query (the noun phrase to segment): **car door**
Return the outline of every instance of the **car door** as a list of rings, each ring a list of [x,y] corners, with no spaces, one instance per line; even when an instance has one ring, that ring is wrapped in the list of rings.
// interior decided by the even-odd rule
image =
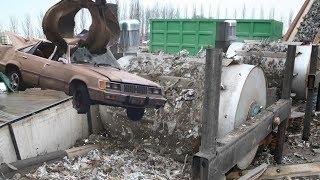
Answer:
[[[22,77],[24,81],[28,86],[37,87],[39,83],[39,77],[44,67],[48,62],[48,59],[43,58],[32,54],[17,50],[15,57],[15,60],[19,62],[21,65],[21,69],[20,69]],[[39,43],[32,48],[36,49],[39,44]]]
[[[65,91],[68,83],[69,83],[70,77],[72,72],[70,66],[72,65],[69,63],[51,60],[49,60],[44,67],[43,71],[41,73],[39,83],[40,83],[40,87],[47,89],[51,89],[61,91]],[[67,55],[70,52],[68,51]]]

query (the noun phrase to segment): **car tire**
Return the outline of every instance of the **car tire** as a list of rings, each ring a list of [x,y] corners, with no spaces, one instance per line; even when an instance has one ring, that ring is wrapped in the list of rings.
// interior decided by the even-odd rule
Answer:
[[[78,84],[77,83],[73,89],[73,94],[72,92],[73,98],[73,106],[77,111],[78,114],[85,114],[89,112],[90,108],[90,99],[87,87],[83,84],[81,83]]]
[[[11,87],[14,92],[19,91],[23,91],[27,88],[24,87],[24,84],[20,71],[16,69],[11,69],[7,72],[6,76],[7,75],[11,83]]]
[[[134,121],[138,121],[142,119],[144,115],[145,111],[145,109],[143,108],[135,108],[129,107],[126,109],[127,115],[127,116],[130,120]]]

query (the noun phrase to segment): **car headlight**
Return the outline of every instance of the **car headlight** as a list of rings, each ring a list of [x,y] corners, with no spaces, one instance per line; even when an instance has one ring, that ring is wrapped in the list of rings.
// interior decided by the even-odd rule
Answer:
[[[110,85],[109,89],[121,91],[121,84],[117,83],[109,83],[109,87]]]
[[[102,80],[100,80],[99,79],[98,84],[99,89],[103,90],[110,89],[114,90],[121,91],[121,84],[117,83],[110,82]]]
[[[148,90],[149,95],[150,94],[154,94],[161,95],[162,94],[162,90],[159,88],[153,87],[149,87]]]

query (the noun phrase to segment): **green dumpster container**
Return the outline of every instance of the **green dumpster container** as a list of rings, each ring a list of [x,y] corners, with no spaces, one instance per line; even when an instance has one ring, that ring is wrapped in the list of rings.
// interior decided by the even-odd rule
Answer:
[[[202,47],[207,46],[215,47],[217,23],[225,21],[222,19],[156,19],[152,19],[150,22],[150,48],[151,52],[163,51],[170,54],[178,52],[183,49],[189,50],[190,54],[195,55]],[[237,37],[238,41],[258,39],[262,39],[277,40],[281,38],[283,25],[282,23],[274,20],[255,20],[237,20]]]
[[[237,37],[238,41],[249,40],[262,40],[267,39],[273,41],[274,41],[278,40],[282,38],[283,24],[283,23],[278,21],[272,20],[259,20],[252,19],[248,20],[237,20]]]

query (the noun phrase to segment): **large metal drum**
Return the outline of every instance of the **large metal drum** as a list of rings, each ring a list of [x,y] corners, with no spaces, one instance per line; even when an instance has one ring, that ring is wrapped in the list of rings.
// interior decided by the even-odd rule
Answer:
[[[266,81],[264,73],[262,69],[256,66],[243,64],[238,65],[233,65],[226,67],[222,69],[222,88],[220,96],[219,119],[218,137],[222,137],[244,123],[247,120],[253,117],[260,112],[261,109],[266,107]],[[258,146],[257,146],[245,157],[237,164],[240,169],[246,169],[250,164],[255,156]]]
[[[238,53],[244,49],[245,43],[236,42],[237,43],[232,43],[227,52],[227,58],[233,58],[241,63],[245,63],[262,66],[263,70],[265,71],[269,87],[276,87],[281,89],[283,71],[285,66],[286,57],[276,57],[275,53],[269,57],[265,56],[258,57],[260,56],[250,57],[243,54],[245,53]],[[307,79],[309,72],[312,45],[300,45],[302,46],[297,46],[295,62],[294,67],[294,76],[292,84],[292,92],[296,94],[295,99],[306,99],[307,87]]]

